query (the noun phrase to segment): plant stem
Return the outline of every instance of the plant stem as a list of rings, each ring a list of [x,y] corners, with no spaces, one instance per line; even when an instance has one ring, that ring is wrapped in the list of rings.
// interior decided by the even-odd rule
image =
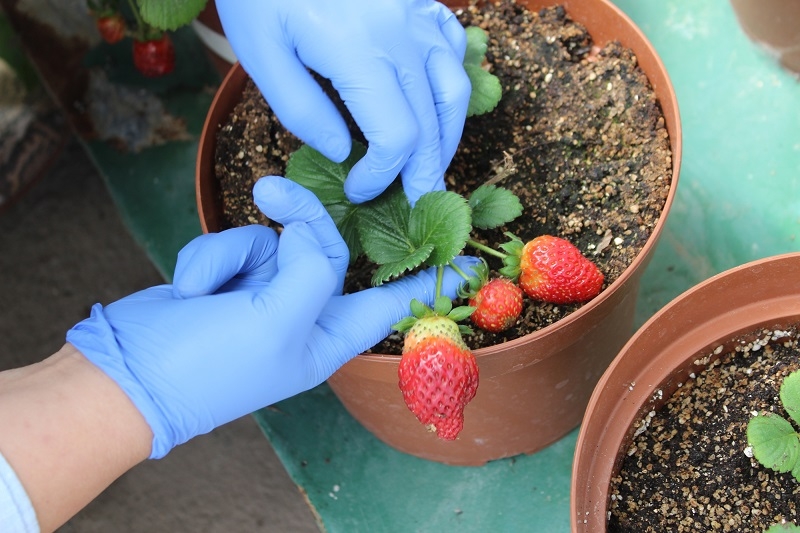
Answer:
[[[435,293],[435,301],[441,296],[441,289],[443,280],[444,270],[444,266],[440,265],[437,268],[437,277]]]
[[[472,278],[470,276],[464,272],[461,268],[456,265],[455,262],[451,261],[450,263],[449,261],[449,266],[465,280],[468,281]]]
[[[504,253],[489,247],[478,242],[473,240],[468,240],[467,243],[471,246],[486,253],[502,259],[506,258],[507,254]]]
[[[138,6],[135,4],[135,0],[128,0],[128,2],[130,6],[134,16],[136,20],[137,26],[141,28],[145,25],[140,15],[138,10]]]

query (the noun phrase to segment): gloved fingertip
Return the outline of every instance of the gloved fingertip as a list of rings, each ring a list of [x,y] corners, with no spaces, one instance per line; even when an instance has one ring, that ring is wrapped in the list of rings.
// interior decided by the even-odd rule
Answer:
[[[328,134],[326,135],[321,135],[314,140],[312,146],[330,160],[336,163],[342,163],[350,154],[352,147],[352,140],[349,135],[345,136],[334,134]]]

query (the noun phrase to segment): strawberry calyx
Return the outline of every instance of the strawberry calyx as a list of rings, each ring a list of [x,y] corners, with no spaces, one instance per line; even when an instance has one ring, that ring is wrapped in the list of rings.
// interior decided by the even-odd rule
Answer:
[[[455,342],[463,344],[462,335],[469,335],[474,332],[467,326],[457,323],[471,316],[474,309],[468,306],[453,307],[452,300],[446,296],[439,296],[435,301],[433,309],[416,299],[412,299],[410,306],[412,315],[404,318],[391,327],[395,330],[406,335],[405,344],[409,343],[409,333],[414,340],[419,328],[415,331],[414,326],[424,319],[430,324],[437,324],[445,335]]]
[[[503,266],[498,272],[502,275],[507,277],[512,280],[516,281],[519,277],[521,271],[520,266],[521,258],[524,247],[523,241],[515,235],[509,232],[503,233],[510,239],[506,242],[501,244],[500,247],[505,253],[503,257]]]

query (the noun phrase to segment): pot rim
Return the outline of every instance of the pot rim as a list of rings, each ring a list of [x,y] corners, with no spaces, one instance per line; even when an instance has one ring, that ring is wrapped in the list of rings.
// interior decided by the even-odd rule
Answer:
[[[587,517],[586,531],[594,531],[598,520],[605,520],[608,509],[608,482],[616,469],[623,445],[630,434],[631,427],[656,392],[676,375],[693,367],[691,359],[717,346],[729,345],[731,337],[743,334],[777,321],[794,321],[800,318],[800,303],[797,299],[798,294],[787,292],[784,297],[758,298],[755,294],[748,304],[732,308],[730,313],[713,317],[704,323],[698,323],[694,329],[687,329],[685,346],[681,346],[680,339],[667,339],[663,341],[682,362],[665,367],[662,354],[667,353],[666,348],[655,354],[650,365],[642,362],[639,375],[658,372],[661,382],[631,383],[631,391],[638,385],[640,391],[617,394],[611,418],[618,420],[617,414],[624,414],[625,434],[618,438],[619,431],[608,431],[609,420],[600,421],[604,426],[598,438],[586,437],[591,428],[592,415],[604,402],[604,396],[618,384],[622,372],[626,379],[631,376],[621,366],[625,363],[626,355],[663,323],[670,321],[687,302],[708,297],[707,292],[748,271],[761,275],[765,269],[800,265],[800,252],[788,252],[751,261],[721,272],[693,286],[677,296],[642,325],[620,351],[597,382],[585,410],[584,423],[579,432],[575,450],[571,478],[570,513],[573,533],[581,522],[579,515]],[[585,505],[578,509],[579,494]],[[594,490],[595,499],[589,497],[589,490]],[[672,393],[663,395],[665,402]],[[708,329],[719,333],[706,333]],[[726,329],[714,329],[724,325]],[[730,324],[722,324],[727,319]],[[610,463],[608,457],[614,457]]]
[[[593,0],[612,12],[619,21],[619,28],[624,28],[629,41],[638,41],[641,49],[634,50],[641,69],[642,53],[646,51],[651,72],[645,73],[655,93],[664,118],[669,137],[672,160],[672,169],[669,191],[660,216],[643,247],[621,275],[596,297],[565,317],[545,327],[521,337],[494,345],[473,350],[476,358],[491,356],[560,332],[571,327],[584,316],[597,310],[635,274],[646,268],[665,225],[677,191],[682,155],[682,127],[676,93],[663,62],[652,44],[638,26],[620,9],[609,0]],[[215,94],[203,127],[198,153],[202,155],[206,142],[215,145],[215,135],[208,135],[207,130],[220,123],[219,118],[213,111],[218,108],[219,102],[232,84],[236,85],[247,76],[240,63],[236,62],[224,78]],[[196,168],[196,186],[198,209],[203,231],[208,232],[205,213],[200,200],[200,182],[201,168],[209,164],[198,156]],[[354,359],[397,364],[401,356],[392,354],[361,354]],[[544,0],[543,5],[563,5],[569,15],[572,6],[585,5],[587,0]],[[596,38],[594,30],[590,33],[597,44],[604,45],[611,39],[605,38]],[[454,10],[466,7],[455,2],[445,2]],[[624,47],[635,48],[630,42],[623,42]],[[661,78],[659,86],[654,82],[653,77]],[[552,354],[543,354],[542,359],[548,358]],[[210,165],[213,169],[213,155]]]

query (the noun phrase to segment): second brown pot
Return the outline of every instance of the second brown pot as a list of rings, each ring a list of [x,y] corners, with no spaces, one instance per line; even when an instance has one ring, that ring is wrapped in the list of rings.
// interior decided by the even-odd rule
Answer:
[[[725,354],[741,343],[741,336],[762,328],[783,329],[800,321],[800,253],[792,253],[752,262],[717,275],[678,296],[648,321],[623,348],[598,383],[589,402],[576,447],[571,486],[571,515],[573,532],[604,532],[609,518],[611,479],[618,473],[635,431],[634,423],[646,413],[660,409],[680,386],[709,365],[713,360],[708,354]]]

